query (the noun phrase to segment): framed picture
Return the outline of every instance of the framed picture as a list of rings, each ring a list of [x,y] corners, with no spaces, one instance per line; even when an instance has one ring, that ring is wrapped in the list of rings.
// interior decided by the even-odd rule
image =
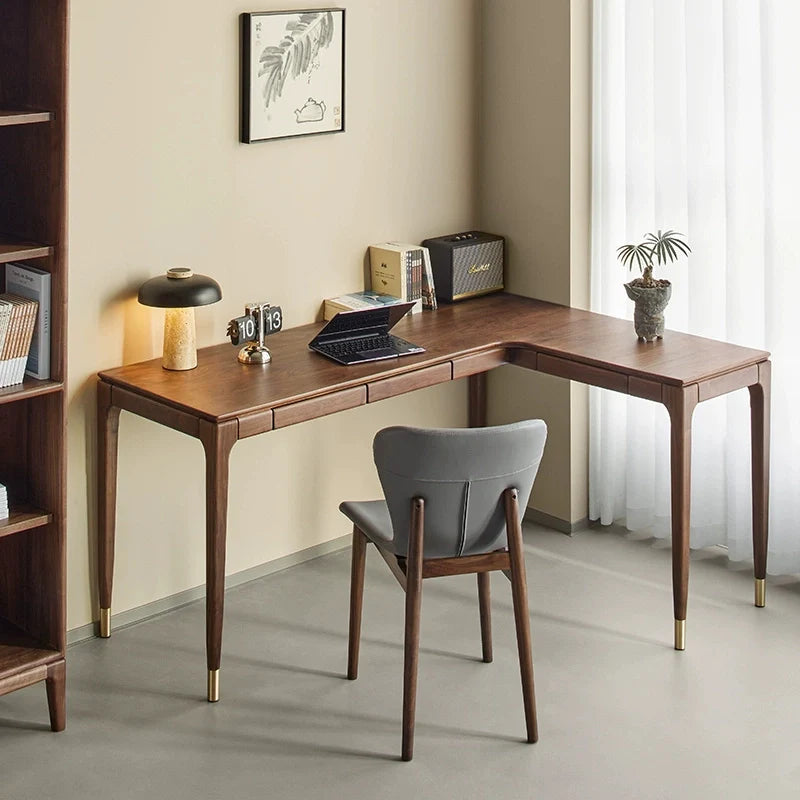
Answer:
[[[345,14],[344,9],[314,9],[316,10],[249,13],[242,14],[242,57],[241,142],[248,143],[305,135],[344,132],[344,48]]]

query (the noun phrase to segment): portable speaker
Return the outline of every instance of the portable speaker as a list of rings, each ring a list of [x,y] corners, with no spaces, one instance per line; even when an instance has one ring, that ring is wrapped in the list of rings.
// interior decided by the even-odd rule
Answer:
[[[427,239],[422,244],[429,249],[437,299],[445,302],[451,302],[503,290],[504,286],[504,237],[477,231],[472,231]]]

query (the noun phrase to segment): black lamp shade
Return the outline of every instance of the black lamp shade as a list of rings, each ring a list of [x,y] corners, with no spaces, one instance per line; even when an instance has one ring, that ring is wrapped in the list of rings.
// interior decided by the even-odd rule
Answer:
[[[182,308],[200,306],[215,303],[222,299],[222,293],[219,284],[207,275],[193,274],[190,270],[172,269],[167,274],[150,279],[141,286],[138,293],[138,303],[149,306],[167,308]]]

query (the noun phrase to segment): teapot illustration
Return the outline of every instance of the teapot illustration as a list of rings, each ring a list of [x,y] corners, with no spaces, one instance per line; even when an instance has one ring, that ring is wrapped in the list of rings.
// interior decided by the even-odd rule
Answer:
[[[296,119],[297,123],[312,122],[318,122],[323,120],[326,111],[326,107],[324,101],[317,102],[311,96],[304,106],[300,109],[295,110]]]

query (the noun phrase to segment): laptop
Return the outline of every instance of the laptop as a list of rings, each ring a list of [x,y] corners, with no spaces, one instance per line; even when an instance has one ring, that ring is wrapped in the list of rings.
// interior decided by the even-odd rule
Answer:
[[[362,309],[337,313],[309,344],[309,348],[341,364],[349,364],[376,361],[425,352],[424,348],[417,346],[389,333],[389,332],[412,307],[414,302],[407,302],[379,308]]]

